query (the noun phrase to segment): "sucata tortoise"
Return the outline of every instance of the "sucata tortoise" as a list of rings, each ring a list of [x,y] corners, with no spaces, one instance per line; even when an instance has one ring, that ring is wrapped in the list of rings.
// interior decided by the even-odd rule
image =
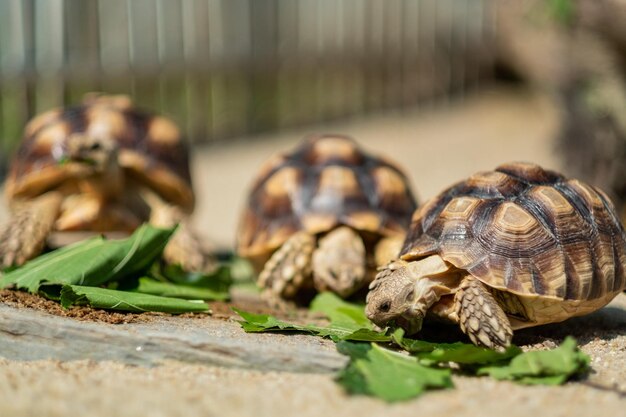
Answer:
[[[426,315],[457,323],[474,344],[501,350],[510,344],[515,329],[562,321],[568,318],[589,313],[602,307],[623,290],[626,284],[626,236],[613,205],[602,191],[575,179],[568,179],[557,173],[528,163],[512,163],[498,166],[494,171],[478,173],[452,186],[428,202],[415,213],[399,258],[382,268],[371,285],[367,296],[366,316],[379,326],[401,326],[411,334],[419,330]]]
[[[5,192],[13,218],[0,230],[0,267],[19,265],[36,256],[43,250],[50,235],[59,232],[85,231],[96,232],[131,232],[144,221],[160,227],[171,227],[180,222],[180,227],[164,251],[166,262],[178,264],[189,270],[210,270],[213,266],[213,260],[194,233],[188,228],[187,219],[194,206],[194,195],[191,185],[188,156],[178,128],[168,118],[136,111],[128,97],[88,94],[81,105],[48,111],[36,117],[26,125],[23,139],[13,160],[5,186]]]
[[[308,137],[292,152],[275,156],[264,165],[252,187],[238,230],[238,254],[251,260],[259,272],[258,283],[263,289],[262,295],[271,303],[283,306],[285,300],[305,301],[314,291],[332,291],[343,297],[348,297],[362,289],[373,279],[376,265],[384,264],[395,257],[399,251],[416,204],[408,179],[400,168],[391,162],[363,151],[352,138],[339,135],[317,135]]]

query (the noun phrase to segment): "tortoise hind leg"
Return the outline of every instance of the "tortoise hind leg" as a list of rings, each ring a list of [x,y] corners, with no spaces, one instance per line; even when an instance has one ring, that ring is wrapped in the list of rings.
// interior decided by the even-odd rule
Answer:
[[[458,321],[462,331],[467,334],[474,344],[501,351],[505,349],[510,345],[513,333],[510,322],[504,311],[491,294],[482,283],[471,275],[467,275],[462,281],[454,297],[454,311],[458,317]]]
[[[330,232],[320,240],[318,249],[313,254],[313,278],[315,286],[318,291],[332,291],[344,298],[349,296],[364,286],[368,277],[366,267],[366,252],[362,238],[353,229],[343,226]]]
[[[270,258],[265,264],[258,278],[258,284],[262,289],[262,296],[271,306],[282,308],[286,306],[285,300],[296,298],[303,289],[310,285],[312,255],[315,248],[315,237],[303,231],[291,236]]]
[[[63,197],[60,193],[49,192],[28,202],[22,203],[17,207],[9,221],[0,231],[0,269],[21,265],[40,254],[44,247],[47,237],[52,230],[59,215]]]

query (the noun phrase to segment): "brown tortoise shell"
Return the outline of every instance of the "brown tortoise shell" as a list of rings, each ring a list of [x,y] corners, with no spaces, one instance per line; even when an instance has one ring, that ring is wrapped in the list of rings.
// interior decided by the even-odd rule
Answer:
[[[404,173],[393,163],[366,153],[349,137],[338,135],[309,136],[292,152],[274,157],[263,166],[250,192],[238,231],[238,251],[241,256],[266,258],[293,234],[301,229],[313,234],[327,232],[339,225],[346,225],[362,232],[370,232],[374,237],[404,235],[416,206],[416,202]]]
[[[106,96],[89,94],[81,105],[51,110],[34,118],[26,125],[23,138],[12,163],[6,185],[6,194],[9,199],[34,197],[48,190],[50,185],[63,179],[66,174],[61,162],[68,137],[76,133],[106,135],[115,139],[120,147],[118,160],[121,166],[127,169],[130,175],[151,187],[169,201],[190,211],[194,204],[189,166],[188,153],[178,128],[167,118],[142,112],[134,108],[127,96]]]
[[[532,164],[514,163],[499,166],[494,171],[477,173],[467,180],[454,185],[426,204],[415,214],[400,257],[408,262],[436,253],[456,267],[467,271],[491,287],[525,296],[539,296],[563,300],[594,300],[620,291],[625,287],[626,235],[612,204],[600,190],[574,179],[567,179],[561,175]]]

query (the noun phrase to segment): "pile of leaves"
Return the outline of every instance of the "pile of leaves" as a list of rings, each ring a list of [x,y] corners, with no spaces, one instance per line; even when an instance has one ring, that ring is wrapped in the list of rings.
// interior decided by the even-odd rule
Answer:
[[[119,240],[108,240],[102,237],[97,237],[44,254],[21,267],[7,272],[0,279],[0,288],[15,288],[40,294],[50,299],[58,301],[66,308],[75,305],[87,305],[96,308],[134,312],[163,312],[175,314],[190,312],[206,312],[210,309],[205,300],[224,300],[228,298],[228,290],[231,279],[229,265],[223,265],[210,275],[187,273],[175,266],[161,267],[159,260],[166,245],[176,229],[161,229],[143,224],[130,238]]]
[[[412,399],[429,389],[453,388],[452,373],[474,376],[486,375],[499,380],[509,380],[523,384],[557,385],[586,372],[589,367],[589,357],[578,349],[576,341],[569,336],[557,349],[523,352],[518,346],[511,346],[504,353],[464,343],[437,343],[405,338],[402,330],[380,332],[375,330],[365,316],[363,307],[345,302],[332,293],[322,293],[313,300],[310,308],[327,316],[330,321],[329,326],[301,325],[286,322],[269,315],[248,313],[240,310],[234,310],[243,318],[240,323],[246,332],[302,332],[329,338],[336,342],[339,352],[351,357],[347,367],[339,373],[337,380],[349,393],[375,396],[390,402]]]

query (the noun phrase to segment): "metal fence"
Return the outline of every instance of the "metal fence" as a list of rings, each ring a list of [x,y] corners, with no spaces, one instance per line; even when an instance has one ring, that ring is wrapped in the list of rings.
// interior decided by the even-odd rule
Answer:
[[[36,113],[63,104],[78,102],[86,91],[129,93],[140,106],[171,115],[185,130],[190,141],[199,142],[219,140],[223,138],[382,110],[440,102],[474,87],[482,79],[491,75],[492,60],[491,43],[494,19],[486,0],[0,0],[0,164],[20,137],[24,122]]]

